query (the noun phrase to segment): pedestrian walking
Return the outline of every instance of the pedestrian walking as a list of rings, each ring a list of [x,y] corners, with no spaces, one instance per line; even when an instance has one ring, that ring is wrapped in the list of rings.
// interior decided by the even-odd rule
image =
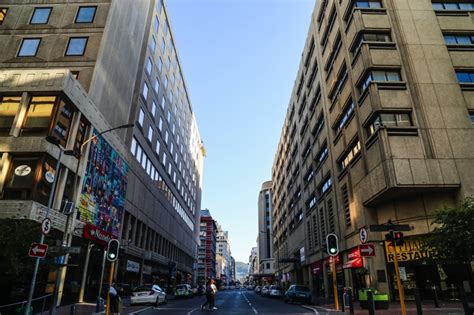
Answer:
[[[204,309],[209,303],[209,309],[211,310],[215,310],[217,309],[214,304],[215,302],[215,296],[217,292],[217,288],[215,285],[215,284],[214,280],[209,280],[206,286],[206,292],[205,290],[206,297],[206,301],[201,307],[201,309]]]
[[[120,300],[120,298],[117,291],[115,282],[113,282],[109,289],[110,310],[110,313],[113,314],[120,314],[119,306]]]

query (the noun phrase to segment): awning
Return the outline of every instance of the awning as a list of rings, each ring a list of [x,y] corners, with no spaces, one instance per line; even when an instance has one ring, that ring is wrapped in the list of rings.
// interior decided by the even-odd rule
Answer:
[[[359,247],[357,246],[349,251],[347,255],[348,259],[348,261],[347,262],[343,264],[343,269],[346,269],[359,268],[363,267],[363,261],[361,256],[360,253]]]

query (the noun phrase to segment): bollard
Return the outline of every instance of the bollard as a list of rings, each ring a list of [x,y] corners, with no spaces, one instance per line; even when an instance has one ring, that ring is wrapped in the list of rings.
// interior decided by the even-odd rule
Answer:
[[[347,291],[348,297],[348,302],[349,310],[350,314],[354,314],[354,307],[353,302],[352,289],[349,288]]]
[[[344,294],[343,290],[339,289],[338,292],[340,304],[340,310],[341,312],[345,312],[345,307]]]
[[[436,308],[439,308],[439,300],[437,292],[437,288],[436,285],[434,285],[432,286],[433,292],[434,304]]]
[[[72,304],[70,308],[70,315],[75,315],[76,304]]]
[[[416,306],[417,311],[417,315],[422,315],[423,313],[422,309],[420,293],[418,288],[414,288],[414,295]]]
[[[367,293],[367,297],[368,307],[369,315],[375,315],[375,307],[374,303],[373,292],[370,290],[368,290]]]

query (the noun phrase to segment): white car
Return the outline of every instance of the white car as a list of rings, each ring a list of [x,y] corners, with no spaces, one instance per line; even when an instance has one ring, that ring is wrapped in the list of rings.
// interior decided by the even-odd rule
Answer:
[[[192,298],[193,296],[193,294],[191,286],[187,284],[181,284],[176,287],[175,296],[177,297],[181,297]]]
[[[281,287],[275,285],[271,285],[269,291],[269,295],[270,297],[279,298],[283,297],[283,292],[281,288]]]
[[[137,287],[138,288],[133,289],[132,294],[130,298],[130,305],[143,304],[149,304],[147,303],[153,304],[157,306],[161,304],[166,303],[166,293],[157,285],[148,284],[150,285],[145,285]]]
[[[266,285],[268,286],[263,286],[260,292],[262,296],[268,296],[270,292],[270,286]]]

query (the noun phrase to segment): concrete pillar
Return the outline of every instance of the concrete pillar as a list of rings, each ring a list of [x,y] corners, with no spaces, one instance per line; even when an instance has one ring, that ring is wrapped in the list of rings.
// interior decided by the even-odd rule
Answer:
[[[28,108],[31,96],[26,92],[23,92],[21,98],[19,107],[16,115],[14,119],[13,125],[10,131],[10,135],[16,137],[20,135],[21,128],[22,126],[27,113]]]
[[[80,111],[75,111],[72,118],[68,140],[66,144],[66,150],[73,150],[75,144],[79,126],[82,114]]]
[[[0,192],[2,192],[7,178],[9,169],[11,164],[11,155],[8,153],[3,153],[0,160]]]
[[[69,170],[65,167],[61,167],[59,172],[57,185],[53,204],[52,208],[58,211],[61,211],[60,206],[61,208],[61,202],[64,194],[64,190],[67,182],[67,177]]]

